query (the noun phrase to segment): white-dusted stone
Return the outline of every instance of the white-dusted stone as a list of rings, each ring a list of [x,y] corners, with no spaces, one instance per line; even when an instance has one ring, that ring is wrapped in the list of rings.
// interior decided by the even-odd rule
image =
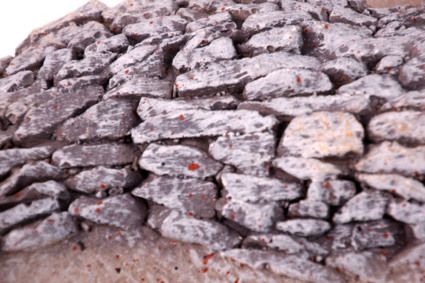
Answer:
[[[331,229],[331,225],[327,221],[315,219],[293,219],[280,222],[276,223],[276,228],[281,231],[294,235],[303,237],[314,236],[318,236],[322,235],[327,232]]]
[[[308,188],[307,199],[312,200],[323,202],[334,206],[338,206],[344,203],[351,198],[356,194],[356,188],[354,183],[349,181],[343,180],[328,180],[324,181],[314,181],[310,184]]]
[[[398,201],[394,200],[389,203],[387,212],[390,216],[399,221],[404,223],[413,224],[418,224],[424,221],[425,217],[425,205],[416,203],[409,202],[404,200],[402,201]]]

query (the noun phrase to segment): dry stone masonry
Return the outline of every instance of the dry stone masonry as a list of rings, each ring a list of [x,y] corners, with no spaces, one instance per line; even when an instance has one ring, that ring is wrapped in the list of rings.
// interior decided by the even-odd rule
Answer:
[[[97,1],[91,1],[75,12],[30,34],[16,50],[16,56],[0,58],[0,253],[12,257],[19,251],[40,251],[53,244],[62,243],[101,227],[126,232],[147,228],[177,246],[186,243],[201,246],[213,253],[206,258],[219,257],[260,272],[269,272],[295,282],[389,282],[386,272],[400,256],[425,241],[425,9],[417,7],[381,8],[362,0],[211,0],[180,0],[174,1],[128,0],[111,9]],[[395,282],[415,282],[407,279]]]

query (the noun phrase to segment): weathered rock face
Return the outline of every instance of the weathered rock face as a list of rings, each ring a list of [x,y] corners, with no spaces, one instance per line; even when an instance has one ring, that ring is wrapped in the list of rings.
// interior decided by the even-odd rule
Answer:
[[[76,251],[85,250],[78,259],[80,277],[86,267],[97,273],[74,281],[162,282],[419,282],[425,266],[422,258],[414,258],[425,239],[425,83],[424,75],[425,41],[425,10],[417,8],[382,9],[368,7],[370,1],[354,0],[269,0],[196,0],[178,1],[129,0],[111,9],[93,0],[74,13],[32,33],[18,48],[15,57],[0,58],[0,251],[0,278],[6,282],[28,282],[16,272],[34,264],[30,259],[10,267],[15,259],[32,256],[39,258],[50,251],[77,241]],[[119,266],[117,254],[110,276],[108,259],[95,252],[92,263],[87,257],[100,246],[126,250],[129,260]],[[168,242],[166,263],[174,259],[174,271],[166,270],[150,253]],[[112,239],[126,237],[130,242],[115,246]],[[401,264],[409,273],[396,266],[407,256],[409,264]],[[64,272],[75,263],[68,262],[58,269]],[[142,256],[136,260],[141,240],[144,244]],[[43,281],[60,281],[55,274],[47,278]],[[135,266],[151,271],[131,272]],[[55,256],[64,259],[68,254],[65,250]],[[193,269],[183,269],[187,261]],[[90,238],[95,245],[86,246]],[[56,259],[48,262],[57,267]]]

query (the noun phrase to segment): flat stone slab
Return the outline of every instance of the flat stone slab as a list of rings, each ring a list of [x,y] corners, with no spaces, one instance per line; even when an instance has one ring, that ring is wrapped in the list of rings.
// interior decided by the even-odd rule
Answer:
[[[245,133],[245,134],[259,132],[272,129],[278,122],[274,117],[270,116],[263,117],[256,112],[244,110],[226,111],[184,110],[157,115],[145,121],[135,128],[131,130],[131,135],[134,143],[145,143],[163,139],[188,138],[211,136],[218,136],[226,134],[230,132]]]
[[[149,120],[155,116],[160,115],[170,114],[175,112],[189,110],[228,110],[236,108],[238,101],[235,97],[229,95],[227,96],[222,96],[204,97],[192,99],[180,99],[180,98],[169,100],[171,99],[164,99],[145,97],[141,97],[137,111],[140,118],[144,120]],[[183,113],[180,119],[185,118]]]
[[[356,250],[361,250],[373,248],[378,248],[391,247],[396,245],[400,240],[400,236],[402,236],[402,225],[390,220],[380,220],[376,221],[372,221],[361,223],[356,224],[353,230],[352,242],[353,246]]]
[[[97,40],[93,43],[87,46],[84,51],[84,55],[87,57],[92,56],[97,56],[97,54],[102,53],[106,53],[111,52],[116,53],[120,53],[125,51],[129,44],[129,42],[127,38],[124,34],[117,34],[119,35],[115,35],[108,38],[100,39]]]
[[[50,53],[47,53],[39,72],[38,76],[45,80],[53,80],[57,73],[62,67],[65,64],[75,59],[76,55],[72,49],[65,48],[57,50]]]
[[[69,213],[74,216],[89,220],[98,224],[104,224],[126,229],[142,224],[146,218],[147,212],[146,206],[142,203],[137,201],[129,194],[120,195],[114,196],[100,200],[95,198],[91,198],[82,196],[71,203],[68,209]]]
[[[222,91],[234,91],[242,89],[246,83],[266,75],[271,72],[281,68],[316,69],[320,66],[316,58],[300,55],[295,55],[284,52],[277,52],[275,53],[259,55],[251,58],[245,58],[238,60],[231,60],[224,62],[210,63],[207,68],[202,68],[179,75],[176,79],[176,87],[179,96],[197,96],[213,94]]]
[[[281,51],[297,53],[299,54],[303,43],[302,33],[302,29],[298,26],[293,25],[293,26],[288,25],[278,28],[271,29],[254,35],[245,43],[239,46],[240,50],[247,56],[255,56],[264,53],[269,53],[277,51]]]
[[[139,167],[145,170],[150,171],[158,175],[179,176],[184,176],[198,178],[204,178],[215,175],[223,166],[222,164],[209,157],[206,153],[198,149],[192,147],[181,145],[160,145],[152,143],[145,150],[142,154],[139,160]]]
[[[333,206],[337,206],[341,205],[353,197],[356,193],[356,188],[354,183],[350,181],[342,180],[327,180],[325,181],[314,181],[309,185],[307,193],[307,199],[326,203]]]
[[[312,17],[307,13],[302,11],[294,12],[275,11],[271,11],[266,13],[255,13],[251,15],[246,19],[242,25],[242,30],[250,34],[255,33],[275,27],[282,27],[286,25],[294,25],[299,24],[312,19]]]
[[[407,200],[415,200],[421,202],[425,202],[425,186],[420,182],[412,178],[405,177],[395,174],[357,174],[357,179],[362,183],[367,186],[377,190],[387,191],[394,194],[398,195]]]
[[[418,224],[424,222],[425,210],[425,205],[416,203],[409,202],[405,200],[399,201],[394,200],[389,203],[387,213],[389,215],[395,219],[401,222],[411,224]]]
[[[162,236],[179,241],[198,244],[205,246],[214,251],[228,249],[233,247],[241,241],[240,237],[235,233],[231,231],[225,226],[215,221],[203,220],[192,217],[176,210],[160,208],[156,211],[152,211],[149,216],[148,223],[152,228],[157,229]]]
[[[15,132],[14,139],[19,142],[30,142],[34,139],[49,136],[58,125],[82,110],[98,101],[103,93],[103,88],[94,86],[96,87],[87,87],[80,91],[76,91],[66,92],[58,91],[54,97],[42,105],[32,108],[26,113],[24,118],[17,131]]]
[[[415,176],[419,174],[422,175],[425,171],[425,160],[417,157],[425,154],[425,146],[409,147],[403,146],[396,142],[383,142],[370,148],[367,154],[359,160],[355,166],[356,171],[371,173],[396,173],[407,176]]]
[[[317,71],[309,70],[280,69],[270,73],[264,77],[258,79],[248,83],[245,87],[243,95],[246,100],[265,100],[278,97],[293,96],[297,96],[317,94],[329,92],[333,87],[333,86],[326,74]]]
[[[236,199],[222,198],[217,202],[216,207],[218,213],[222,216],[247,228],[252,231],[259,232],[268,232],[273,226],[276,220],[283,219],[283,211],[279,204],[275,202],[263,203],[253,203],[241,201]]]
[[[134,188],[143,179],[139,173],[128,168],[117,169],[104,167],[105,166],[99,166],[92,169],[85,170],[67,179],[65,183],[67,187],[73,190],[89,194],[94,194],[100,192],[107,192],[112,195],[116,191],[121,192],[125,189]]]
[[[223,256],[232,259],[237,262],[248,266],[255,269],[261,269],[268,268],[275,273],[281,275],[285,275],[294,280],[307,281],[314,281],[319,283],[338,282],[345,282],[340,275],[330,268],[324,267],[309,260],[304,257],[293,255],[287,256],[282,254],[266,251],[239,249],[233,249],[219,253]]]
[[[403,96],[396,97],[388,101],[382,106],[381,110],[387,110],[404,109],[421,110],[425,110],[425,92],[423,91],[408,91],[410,92],[406,92]]]
[[[315,157],[327,157],[331,156],[342,157],[346,156],[350,154],[359,155],[363,154],[363,144],[362,140],[364,136],[364,131],[362,126],[352,114],[341,112],[317,112],[307,115],[294,117],[285,130],[284,135],[279,144],[278,151],[282,153],[286,152],[306,158]]]
[[[321,71],[328,75],[331,80],[338,85],[348,84],[362,77],[366,76],[369,73],[365,64],[353,58],[349,57],[336,58],[336,59],[325,62],[321,67]]]
[[[331,229],[329,222],[323,220],[315,219],[292,219],[276,223],[276,229],[280,230],[280,231],[288,233],[292,235],[304,237],[313,236],[318,236],[322,235],[327,232]]]
[[[246,101],[242,102],[238,105],[238,109],[254,110],[267,115],[274,115],[282,118],[286,120],[298,116],[309,114],[313,112],[328,111],[341,111],[356,114],[360,114],[369,110],[370,106],[370,100],[366,97],[358,97],[346,95],[312,95],[314,96],[302,97],[281,97],[275,98],[265,101],[258,102],[256,101]]]
[[[54,152],[52,159],[53,163],[62,168],[82,167],[101,166],[111,166],[131,164],[139,155],[136,149],[130,145],[120,144],[101,144],[97,145],[70,145]]]
[[[129,134],[129,131],[138,123],[138,118],[134,112],[136,109],[137,102],[131,100],[113,99],[109,99],[100,102],[86,110],[84,113],[74,118],[69,119],[55,131],[56,140],[72,142],[99,140],[117,140]]]
[[[99,40],[112,36],[111,32],[102,24],[98,22],[94,21],[90,21],[81,26],[78,33],[68,42],[68,47],[76,50],[80,52],[83,52],[87,46]]]
[[[28,49],[18,55],[12,59],[5,71],[5,74],[9,76],[25,70],[33,70],[39,68],[43,61],[46,55],[56,49],[52,46],[51,47],[43,48],[42,47],[38,48]]]
[[[157,17],[149,19],[144,19],[137,23],[128,25],[123,29],[123,33],[129,38],[137,41],[141,41],[153,35],[169,32],[176,32],[174,31],[184,32],[187,21],[179,16],[173,15],[171,16]]]
[[[140,186],[133,190],[132,193],[135,196],[153,201],[158,204],[160,204],[172,209],[176,209],[189,215],[204,218],[213,218],[215,215],[215,203],[217,199],[218,191],[216,186],[214,183],[197,179],[182,179],[162,176],[160,177],[153,177],[147,180]]]
[[[24,164],[29,161],[40,160],[44,159],[49,158],[52,153],[54,149],[53,147],[45,146],[39,146],[41,147],[25,148],[17,148],[2,150],[0,152],[0,176],[4,176],[12,169],[17,166]]]
[[[221,177],[221,181],[225,190],[221,191],[223,196],[233,200],[256,203],[280,201],[283,200],[293,200],[302,196],[303,192],[301,185],[296,183],[286,183],[277,179],[251,176],[247,175],[231,173],[224,173]]]
[[[167,80],[160,80],[151,78],[147,78],[139,77],[141,78],[136,78],[123,83],[123,84],[107,92],[104,97],[107,98],[131,98],[150,97],[171,98],[172,92],[173,87],[171,82]]]
[[[322,180],[330,178],[334,178],[343,173],[341,169],[334,165],[317,159],[311,158],[304,158],[289,156],[283,156],[278,158],[274,159],[272,163],[273,167],[280,169],[297,178],[301,180]]]
[[[299,202],[291,204],[289,207],[288,212],[288,216],[296,218],[297,217],[303,217],[320,218],[324,219],[328,218],[330,212],[329,207],[326,203],[320,201],[312,200],[303,200]]]
[[[29,71],[22,71],[10,76],[0,79],[0,92],[10,92],[23,88],[30,86],[33,82],[35,78],[33,72]]]
[[[44,161],[39,161],[37,162],[31,162],[26,164],[20,168],[17,168],[13,170],[7,179],[0,183],[0,196],[8,195],[16,192],[32,183],[45,181],[53,179],[54,180],[60,179],[64,175],[61,169]]]
[[[334,7],[330,15],[329,16],[329,21],[332,22],[339,22],[344,23],[361,26],[372,26],[376,24],[377,20],[376,18],[363,14],[356,12],[349,8],[345,8],[336,6],[337,7]]]
[[[416,57],[409,60],[401,67],[400,72],[398,77],[401,83],[405,88],[414,90],[423,88],[425,85],[425,80],[423,74],[425,70],[425,57]]]
[[[340,224],[344,223],[348,223],[354,221],[361,221],[380,220],[385,213],[389,200],[388,196],[376,191],[370,192],[362,192],[358,194],[345,203],[339,211],[333,216],[333,221]]]
[[[15,229],[4,236],[3,241],[2,251],[8,252],[27,251],[38,249],[44,247],[57,243],[66,239],[77,233],[77,228],[72,217],[66,212],[62,212],[60,213],[53,213],[48,217],[41,221],[24,227]]]
[[[375,142],[379,142],[384,140],[397,141],[421,144],[425,144],[425,113],[418,111],[402,111],[400,112],[387,112],[374,116],[368,124],[368,137]]]
[[[60,206],[58,201],[52,198],[44,198],[46,199],[36,200],[28,204],[20,204],[2,212],[0,212],[0,231],[3,232],[8,230],[16,225],[29,220],[42,216],[47,215],[55,211],[59,210]]]
[[[394,98],[400,96],[405,92],[402,88],[400,84],[390,76],[386,75],[372,74],[371,75],[365,76],[341,87],[337,90],[337,94],[346,94],[356,96],[365,96],[369,97],[373,96],[381,98],[388,99]]]
[[[269,176],[269,168],[271,161],[274,157],[276,140],[274,134],[266,132],[264,133],[257,133],[242,135],[229,135],[218,137],[216,141],[210,143],[209,150],[210,155],[215,159],[226,164],[235,166],[240,172],[248,175],[265,176]]]

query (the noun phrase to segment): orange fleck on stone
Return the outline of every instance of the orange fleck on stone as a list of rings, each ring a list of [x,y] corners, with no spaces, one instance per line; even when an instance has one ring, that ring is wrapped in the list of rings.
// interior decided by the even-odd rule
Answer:
[[[200,168],[200,165],[197,163],[193,163],[189,164],[187,168],[189,169],[187,170],[194,171]]]
[[[212,253],[208,254],[204,256],[202,261],[204,265],[207,265],[210,259],[211,260],[215,255],[215,253]]]
[[[79,214],[79,209],[80,208],[76,207],[74,208],[73,209],[73,213],[75,214]]]
[[[301,84],[302,82],[301,77],[299,75],[295,75],[297,76],[294,78],[296,78],[296,82],[297,84]]]
[[[225,11],[225,7],[223,5],[220,10],[221,10],[221,12]]]
[[[182,114],[181,113],[178,117],[178,118],[180,121],[184,121],[185,119],[184,115]]]
[[[204,268],[202,269],[201,270],[202,273],[207,273],[208,272],[208,268]]]
[[[331,182],[326,181],[322,183],[324,189],[331,189],[332,187],[333,186],[329,183]]]
[[[329,29],[329,24],[325,24],[324,27],[325,29]]]
[[[13,195],[15,196],[13,197],[18,198],[22,196],[22,193],[20,192],[18,192]]]
[[[101,212],[101,207],[100,209],[99,207],[95,209],[95,212],[98,214],[102,213]]]
[[[235,279],[234,283],[238,283],[239,282],[239,278]]]
[[[108,186],[104,183],[100,183],[99,187],[102,189],[106,189],[107,187]]]
[[[103,203],[103,201],[101,200],[97,200],[96,203],[98,205],[102,205]]]
[[[385,231],[383,234],[383,236],[386,240],[389,236],[389,233]]]

